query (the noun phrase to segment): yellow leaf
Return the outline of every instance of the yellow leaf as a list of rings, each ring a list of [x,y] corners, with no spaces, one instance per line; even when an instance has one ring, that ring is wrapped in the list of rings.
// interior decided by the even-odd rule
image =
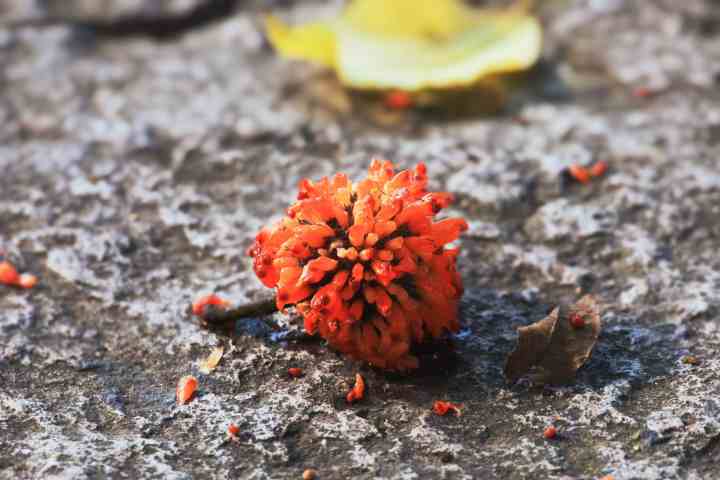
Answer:
[[[285,56],[289,58],[302,59],[315,62],[328,67],[333,67],[335,62],[335,33],[325,24],[311,24],[290,28],[274,17],[268,16],[265,20],[268,37],[271,43]]]
[[[541,50],[542,32],[538,20],[516,7],[505,10],[480,10],[469,8],[458,0],[354,0],[337,19],[328,22],[289,27],[271,16],[266,21],[269,39],[284,57],[312,61],[335,69],[342,82],[350,87],[370,89],[398,89],[414,91],[430,88],[443,88],[467,85],[486,77],[528,69],[538,59]]]

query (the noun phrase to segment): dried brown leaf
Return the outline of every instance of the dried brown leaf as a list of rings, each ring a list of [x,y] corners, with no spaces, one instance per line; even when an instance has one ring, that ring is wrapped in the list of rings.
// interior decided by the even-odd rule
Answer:
[[[224,346],[219,346],[214,348],[207,358],[201,361],[199,367],[199,371],[204,374],[209,374],[216,368],[220,361],[224,353]]]
[[[531,325],[518,328],[518,342],[514,351],[509,355],[505,368],[505,376],[509,382],[514,382],[524,375],[530,373],[533,379],[541,383],[551,383],[558,384],[567,383],[573,380],[577,371],[588,359],[599,336],[601,328],[599,306],[594,296],[586,295],[576,303],[568,307],[557,307],[545,318]]]

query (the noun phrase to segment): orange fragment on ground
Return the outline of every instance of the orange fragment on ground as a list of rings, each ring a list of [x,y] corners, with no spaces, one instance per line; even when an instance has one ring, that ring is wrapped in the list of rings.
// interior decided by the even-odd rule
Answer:
[[[455,412],[458,417],[462,414],[462,406],[448,401],[441,401],[439,400],[434,402],[433,407],[433,412],[438,415],[444,416],[451,411]]]
[[[234,438],[235,437],[240,433],[240,427],[233,423],[229,423],[227,431],[229,436]]]
[[[4,262],[0,262],[0,283],[8,285],[18,285],[19,279],[19,275],[17,271],[13,265],[6,261],[2,261]]]
[[[402,91],[392,91],[385,96],[385,105],[389,108],[397,110],[403,110],[409,108],[413,105],[413,101],[411,95],[406,92]]]
[[[38,280],[36,276],[31,274],[20,274],[14,266],[9,261],[0,261],[0,284],[3,284],[12,286],[16,286],[27,289],[31,289],[37,284]]]
[[[364,379],[360,374],[356,374],[354,387],[348,393],[346,397],[347,402],[350,403],[360,400],[364,397],[365,385]]]
[[[544,438],[550,440],[550,439],[554,439],[557,435],[557,431],[556,427],[552,426],[548,426],[544,431],[543,434]]]
[[[192,398],[196,391],[198,387],[198,381],[193,375],[188,375],[181,378],[178,383],[176,390],[176,394],[177,402],[180,405],[187,404]]]
[[[205,308],[209,305],[213,305],[221,307],[226,308],[230,306],[229,302],[214,294],[210,294],[199,299],[192,304],[192,311],[194,315],[199,316],[203,315]]]
[[[303,370],[300,368],[296,367],[292,367],[288,369],[288,373],[291,377],[296,378],[300,378],[303,374]]]
[[[581,183],[586,184],[590,181],[591,177],[590,172],[584,167],[577,165],[571,165],[568,169],[568,173],[576,180]]]
[[[596,178],[594,177],[599,177],[605,174],[608,168],[607,162],[603,161],[598,161],[588,169],[591,177]]]

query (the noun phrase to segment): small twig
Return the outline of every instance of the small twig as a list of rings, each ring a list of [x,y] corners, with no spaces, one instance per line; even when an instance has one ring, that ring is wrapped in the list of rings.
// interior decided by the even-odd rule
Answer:
[[[203,324],[207,326],[215,325],[228,324],[241,319],[252,317],[259,319],[268,325],[275,331],[279,327],[271,320],[264,317],[277,311],[276,303],[274,298],[267,298],[257,301],[240,305],[234,308],[226,309],[213,305],[208,305],[200,317]]]

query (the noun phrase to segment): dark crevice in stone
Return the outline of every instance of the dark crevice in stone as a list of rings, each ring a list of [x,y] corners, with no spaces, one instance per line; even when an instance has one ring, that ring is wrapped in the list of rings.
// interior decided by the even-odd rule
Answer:
[[[161,40],[173,38],[193,30],[199,29],[228,17],[236,11],[240,4],[240,0],[208,0],[194,8],[179,14],[160,17],[151,17],[139,14],[124,15],[108,21],[78,20],[53,17],[23,20],[7,23],[1,26],[12,28],[43,27],[52,27],[66,25],[89,32],[98,36],[117,38],[137,36],[145,36]]]

